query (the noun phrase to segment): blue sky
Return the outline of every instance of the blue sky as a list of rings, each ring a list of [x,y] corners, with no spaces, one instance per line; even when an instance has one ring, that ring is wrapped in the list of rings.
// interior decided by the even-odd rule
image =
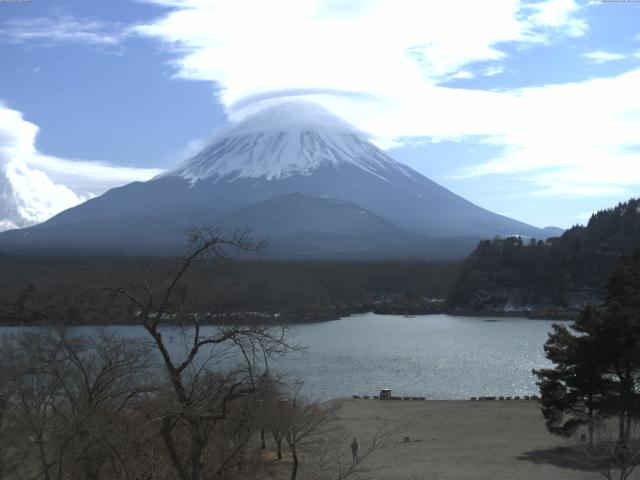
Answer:
[[[539,226],[583,223],[592,212],[640,194],[640,2],[550,0],[523,2],[512,0],[432,2],[401,0],[221,0],[117,0],[106,2],[40,0],[0,2],[0,212],[0,229],[41,221],[58,211],[119,184],[147,179],[197,151],[224,122],[241,119],[247,110],[278,99],[301,98],[316,102],[367,132],[394,157],[481,206]]]

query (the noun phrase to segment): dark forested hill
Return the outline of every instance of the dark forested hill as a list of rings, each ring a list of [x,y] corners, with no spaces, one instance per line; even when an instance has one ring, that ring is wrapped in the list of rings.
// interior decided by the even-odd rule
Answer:
[[[464,263],[449,297],[449,305],[456,309],[469,311],[524,310],[557,307],[575,309],[587,303],[599,303],[602,299],[604,286],[613,267],[636,248],[640,247],[640,199],[632,199],[613,208],[597,212],[590,219],[586,226],[576,226],[566,231],[562,236],[544,241],[534,240],[524,240],[518,237],[482,241]]]

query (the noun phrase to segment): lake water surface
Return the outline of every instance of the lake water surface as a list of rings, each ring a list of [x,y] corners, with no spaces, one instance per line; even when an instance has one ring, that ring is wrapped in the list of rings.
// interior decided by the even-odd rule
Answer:
[[[390,388],[395,395],[422,396],[432,399],[462,399],[474,396],[509,396],[538,394],[531,370],[550,365],[544,356],[543,345],[553,322],[518,318],[466,317],[443,315],[431,315],[408,317],[367,313],[344,318],[336,321],[295,326],[292,330],[292,343],[306,347],[304,351],[291,353],[271,364],[272,371],[284,374],[291,380],[304,380],[304,392],[311,397],[321,400],[355,395],[376,395],[381,388]],[[142,327],[111,327],[126,336],[147,337]],[[14,328],[3,328],[4,332],[14,331]]]
[[[544,356],[543,345],[554,322],[516,318],[470,317],[435,315],[409,317],[367,313],[331,322],[299,326],[295,330],[297,342],[307,346],[306,352],[293,354],[277,363],[276,367],[294,377],[304,378],[307,392],[321,399],[358,395],[374,395],[382,388],[390,388],[395,395],[424,396],[430,399],[457,399],[475,396],[499,396],[532,395],[538,393],[531,370],[550,365]]]

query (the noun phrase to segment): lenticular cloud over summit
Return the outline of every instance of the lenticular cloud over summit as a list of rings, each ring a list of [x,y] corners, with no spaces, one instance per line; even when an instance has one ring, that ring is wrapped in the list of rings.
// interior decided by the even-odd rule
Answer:
[[[171,171],[161,174],[160,177],[181,177],[193,183],[210,178],[227,181],[243,178],[265,178],[269,180],[287,178],[293,175],[311,175],[322,167],[349,164],[385,179],[387,170],[406,172],[406,168],[391,158],[366,139],[367,135],[331,113],[312,103],[295,101],[295,102],[276,103],[245,115],[243,119],[233,122],[216,135],[209,146]]]
[[[219,131],[214,140],[225,137],[279,131],[306,130],[317,130],[329,133],[353,134],[364,137],[369,137],[369,135],[322,107],[314,103],[300,100],[264,102],[246,107],[238,113],[234,115],[230,124]]]

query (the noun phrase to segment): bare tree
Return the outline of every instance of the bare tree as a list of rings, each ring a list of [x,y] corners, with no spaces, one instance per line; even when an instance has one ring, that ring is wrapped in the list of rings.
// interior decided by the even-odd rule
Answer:
[[[280,463],[268,463],[260,451],[266,447],[266,431],[272,434],[281,460],[283,444],[289,448],[293,462],[290,478],[297,480],[302,456],[319,459],[317,472],[309,469],[310,478],[340,480],[360,471],[359,466],[380,443],[377,433],[356,462],[346,463],[335,447],[344,440],[333,428],[334,409],[302,399],[299,387],[287,392],[280,381],[270,376],[269,365],[272,358],[293,348],[286,341],[286,329],[267,325],[201,325],[201,312],[194,305],[194,296],[185,286],[187,277],[216,262],[225,261],[231,251],[252,252],[257,247],[244,233],[227,237],[210,228],[191,231],[190,251],[175,268],[160,277],[150,269],[134,281],[104,288],[122,315],[133,309],[146,334],[145,339],[130,340],[98,329],[90,335],[69,329],[40,329],[4,339],[0,353],[0,478],[56,480],[216,480],[263,477]]]
[[[12,430],[8,413],[9,407],[8,396],[8,392],[0,390],[0,478],[6,478],[12,474],[13,466],[13,457],[15,452],[10,439],[14,436]]]
[[[51,433],[54,429],[54,407],[59,390],[59,386],[55,380],[42,374],[42,365],[38,356],[32,355],[31,347],[40,343],[39,336],[27,334],[16,337],[4,336],[0,348],[0,387],[3,393],[4,413],[3,424],[13,432],[12,447],[17,454],[13,460],[13,466],[26,465],[26,474],[39,476],[46,480],[55,479],[53,468],[56,464],[54,456],[48,447]]]
[[[63,331],[39,352],[44,355],[43,374],[52,377],[60,386],[60,392],[55,407],[58,426],[55,437],[59,446],[58,463],[60,470],[75,471],[77,477],[89,480],[100,480],[106,470],[118,478],[126,476],[122,468],[122,458],[126,453],[120,449],[123,439],[119,419],[130,421],[129,410],[138,399],[145,398],[152,391],[153,385],[144,380],[150,376],[150,351],[143,344],[99,331],[90,337],[75,336]]]
[[[276,403],[272,404],[267,425],[273,439],[276,449],[276,456],[278,460],[282,460],[283,456],[282,452],[283,444],[289,421],[287,414],[289,409],[286,400],[278,400]]]
[[[285,410],[287,421],[284,432],[284,437],[290,450],[293,462],[290,480],[296,480],[300,463],[299,457],[299,453],[304,450],[311,450],[313,446],[322,440],[322,435],[332,420],[333,418],[333,411],[314,403],[306,403],[297,398],[293,398],[288,404],[288,408]]]
[[[266,450],[267,446],[267,441],[266,436],[271,435],[276,448],[277,459],[282,460],[282,450],[285,432],[288,420],[287,418],[288,404],[285,393],[286,386],[281,379],[272,376],[268,374],[264,374],[257,380],[256,387],[255,404],[253,408],[259,420],[260,428],[260,446],[261,450]]]
[[[351,454],[349,442],[351,437],[337,424],[339,407],[331,403],[320,404],[307,401],[300,395],[300,383],[294,387],[293,392],[288,400],[281,400],[271,414],[289,448],[292,458],[291,480],[296,480],[299,474],[301,453],[311,460],[304,472],[304,478],[315,480],[342,480],[364,472],[364,466],[372,454],[381,447],[388,438],[404,429],[404,424],[384,425],[374,431],[371,437],[363,439],[363,447],[354,458]]]
[[[386,440],[404,429],[404,424],[382,426],[376,430],[370,438],[364,440],[363,448],[359,449],[356,459],[348,454],[348,439],[343,432],[337,432],[330,436],[316,448],[317,462],[317,471],[313,480],[341,480],[367,472],[365,466],[370,456],[377,450],[384,446]]]
[[[300,466],[300,452],[311,452],[315,444],[323,441],[323,436],[327,433],[329,425],[334,418],[334,408],[330,406],[322,406],[317,403],[307,401],[301,394],[302,383],[298,382],[287,390],[277,383],[273,381],[264,380],[263,390],[269,392],[267,405],[265,409],[268,416],[267,427],[272,434],[277,448],[278,460],[282,460],[282,441],[286,442],[292,459],[291,480],[296,480]]]
[[[13,461],[16,478],[43,478],[48,480],[73,478],[95,480],[102,478],[132,478],[125,474],[121,460],[128,452],[121,447],[126,443],[122,427],[131,424],[130,406],[142,395],[149,393],[148,382],[143,381],[143,372],[148,369],[149,351],[137,343],[101,332],[91,336],[73,334],[66,330],[49,328],[5,338],[0,349],[0,372],[6,423],[13,431],[12,450],[21,454]]]
[[[640,462],[640,447],[639,426],[637,422],[632,423],[627,430],[628,436],[625,441],[621,441],[617,432],[608,422],[602,421],[593,428],[593,442],[582,445],[577,448],[577,458],[584,465],[597,471],[608,480],[628,480]]]
[[[226,473],[240,465],[247,453],[247,446],[256,426],[245,408],[244,400],[256,392],[256,380],[267,368],[268,359],[287,350],[284,330],[252,325],[247,326],[229,325],[206,328],[201,327],[199,314],[189,303],[182,282],[199,262],[224,261],[232,251],[253,252],[259,247],[245,232],[227,236],[212,227],[190,231],[190,251],[173,272],[169,272],[160,287],[152,288],[158,283],[149,278],[131,285],[107,288],[116,297],[123,297],[136,307],[142,325],[151,338],[162,359],[163,368],[168,380],[156,420],[171,463],[180,480],[197,480],[203,478],[223,478]],[[179,330],[183,352],[165,335],[170,327],[168,320]],[[229,369],[229,358],[237,359],[237,368]]]

